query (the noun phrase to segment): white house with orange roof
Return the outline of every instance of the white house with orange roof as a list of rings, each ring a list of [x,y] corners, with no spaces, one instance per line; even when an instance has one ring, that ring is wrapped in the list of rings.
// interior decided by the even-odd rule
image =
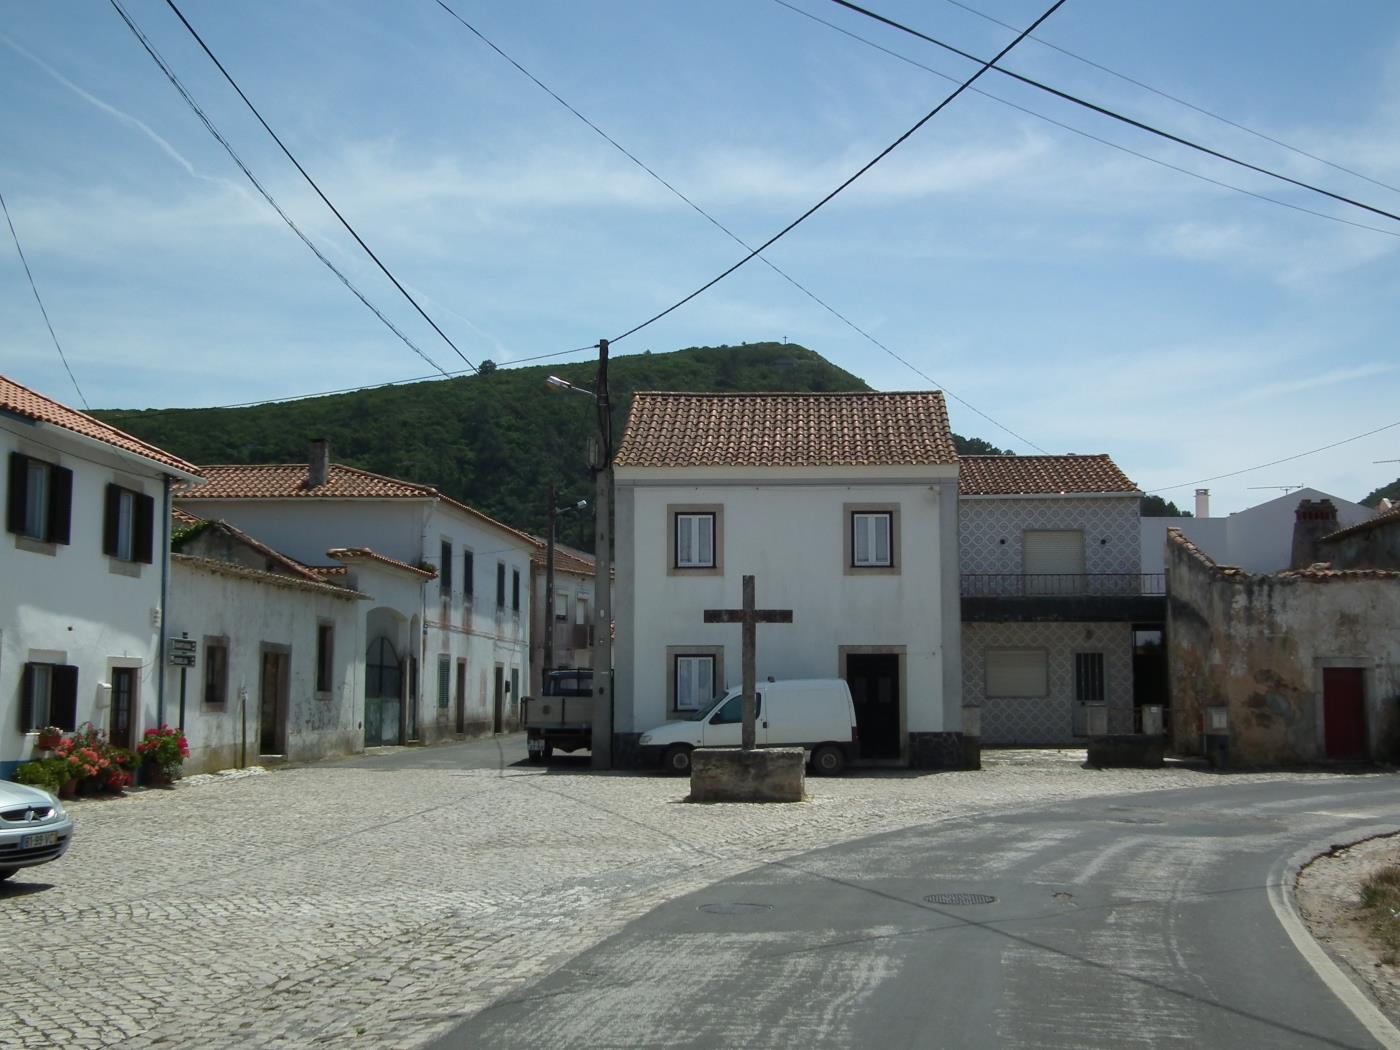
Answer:
[[[426,486],[332,463],[326,442],[313,442],[309,464],[203,466],[204,479],[179,490],[176,504],[195,516],[225,520],[316,571],[344,565],[351,585],[373,599],[361,604],[365,673],[358,702],[363,712],[358,725],[367,745],[507,730],[518,723],[518,700],[529,679],[530,558],[537,545],[530,537]]]
[[[1166,702],[1165,661],[1162,639],[1165,608],[1163,575],[1139,572],[1140,492],[1107,455],[966,456],[961,457],[960,540],[964,704],[979,709],[980,737],[986,744],[1082,746],[1089,735],[1132,733],[1141,725],[1136,709]]]
[[[961,690],[962,680],[958,566],[958,463],[942,393],[701,394],[637,393],[616,457],[616,617],[615,760],[640,761],[639,736],[662,721],[686,717],[740,678],[740,630],[730,625],[704,623],[705,609],[735,609],[741,602],[741,577],[753,574],[760,608],[792,611],[793,624],[759,625],[757,635],[758,678],[845,678],[855,699],[861,760],[924,767],[957,766],[962,760]]]
[[[0,548],[0,777],[33,755],[37,731],[50,725],[69,730],[89,721],[124,746],[132,746],[147,727],[172,719],[160,672],[164,655],[162,623],[166,612],[171,485],[197,480],[198,468],[151,445],[8,379],[0,376],[0,448],[5,455],[6,529]]]

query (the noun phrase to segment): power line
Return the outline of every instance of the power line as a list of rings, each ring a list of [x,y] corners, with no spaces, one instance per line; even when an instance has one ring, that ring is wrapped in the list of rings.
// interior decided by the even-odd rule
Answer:
[[[41,297],[24,253],[17,233],[1,192],[0,194],[0,207],[3,211],[11,232],[20,259],[39,307],[64,367],[72,382],[85,409],[90,410],[88,403],[66,358]]]
[[[752,251],[749,244],[544,83],[515,59],[463,18],[443,0],[434,0],[440,7],[499,55],[633,163],[746,251]],[[760,256],[760,262],[865,339],[970,410],[1032,449],[1045,453],[1043,448],[997,421],[934,379],[828,303],[765,256]]]
[[[474,373],[469,369],[459,369],[453,371],[389,381],[383,383],[349,387],[294,395],[284,397],[213,406],[190,407],[159,409],[101,410],[119,418],[138,417],[143,419],[192,411],[216,411],[288,403],[326,396],[376,390],[433,380],[440,377],[451,379]],[[516,359],[505,363],[504,367],[511,367],[529,362],[553,359],[598,348],[596,343],[585,347]]]
[[[1066,0],[1057,0],[1029,27],[1015,38],[991,59],[982,63],[980,68],[929,112],[882,151],[798,217],[758,247],[714,278],[669,307],[611,340],[615,343],[659,320],[703,293],[747,263],[795,228],[872,168],[917,131],[960,95],[1060,7]]]
[[[980,88],[972,88],[978,95],[1115,150],[1212,185],[1291,210],[1333,222],[1393,237],[1400,237],[1400,231],[1381,228],[1312,209],[1217,179],[1136,150],[1069,124]],[[805,10],[786,0],[772,0],[777,4],[799,15],[914,67],[956,84],[957,78],[900,53],[879,43]]]
[[[388,328],[410,349],[443,376],[449,374],[421,349],[361,292],[357,286],[326,256],[295,223],[260,182],[194,99],[173,71],[117,0],[108,0],[153,60],[218,143],[222,146],[253,186],[311,252]]]
[[[166,0],[167,4],[271,137],[311,187],[354,239],[417,312],[470,369],[476,372],[476,367],[428,314],[381,260],[326,195],[267,122],[228,71],[185,17],[173,0]]]
[[[1301,156],[1355,177],[1381,188],[1400,193],[1400,188],[1357,171],[1295,146],[1163,90],[1157,88],[1055,44],[1036,37],[1034,42],[1141,89]],[[996,25],[1014,30],[1013,26],[958,0],[944,0],[948,3]]]
[[[1262,166],[1251,163],[1140,121],[1013,71],[997,67],[998,72],[1033,87],[1112,119],[1223,161],[1393,220],[1400,221],[1400,215],[1303,181]],[[835,4],[942,48],[971,61],[982,62],[977,56],[848,0],[830,0]]]
[[[1149,494],[1162,492],[1185,487],[1193,486],[1236,476],[1256,470],[1274,466],[1332,449],[1400,426],[1400,420],[1363,433],[1337,441],[1321,447],[1253,466],[1214,476],[1183,483],[1147,490]]]

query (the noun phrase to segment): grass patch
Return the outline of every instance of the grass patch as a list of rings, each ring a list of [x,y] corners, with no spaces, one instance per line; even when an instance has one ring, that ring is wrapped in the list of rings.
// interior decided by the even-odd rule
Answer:
[[[1379,872],[1364,883],[1361,890],[1362,914],[1375,942],[1382,952],[1381,961],[1390,966],[1400,964],[1400,866],[1391,866]]]

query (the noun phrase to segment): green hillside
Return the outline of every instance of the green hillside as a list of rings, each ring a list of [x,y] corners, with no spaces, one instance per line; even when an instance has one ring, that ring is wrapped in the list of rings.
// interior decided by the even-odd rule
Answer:
[[[594,423],[589,399],[549,387],[544,380],[550,373],[591,388],[596,362],[489,370],[486,374],[238,409],[104,410],[92,414],[196,464],[305,462],[311,438],[328,437],[334,461],[399,478],[426,483],[509,524],[538,534],[545,528],[548,484],[557,485],[561,506],[592,496],[586,448]],[[619,436],[636,390],[717,391],[853,391],[870,389],[865,382],[797,344],[761,343],[619,357],[609,362],[615,431]],[[591,549],[591,527],[582,515],[560,518],[560,541]],[[998,452],[979,439],[957,439],[960,452]]]
[[[1385,486],[1376,489],[1359,502],[1363,505],[1374,508],[1382,498],[1387,498],[1393,502],[1400,501],[1400,477],[1393,482]]]

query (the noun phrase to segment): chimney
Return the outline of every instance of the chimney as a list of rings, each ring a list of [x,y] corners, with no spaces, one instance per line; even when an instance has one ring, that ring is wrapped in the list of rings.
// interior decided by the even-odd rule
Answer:
[[[1209,498],[1210,490],[1207,488],[1197,488],[1195,491],[1195,510],[1194,514],[1196,518],[1204,518],[1209,517]]]
[[[1322,538],[1339,529],[1337,509],[1330,499],[1317,500],[1303,499],[1296,508],[1290,565],[1290,569],[1304,569],[1318,562],[1328,560],[1322,556],[1319,542]]]
[[[311,440],[308,467],[308,472],[304,488],[312,489],[322,486],[327,482],[329,474],[329,444],[326,438]]]

